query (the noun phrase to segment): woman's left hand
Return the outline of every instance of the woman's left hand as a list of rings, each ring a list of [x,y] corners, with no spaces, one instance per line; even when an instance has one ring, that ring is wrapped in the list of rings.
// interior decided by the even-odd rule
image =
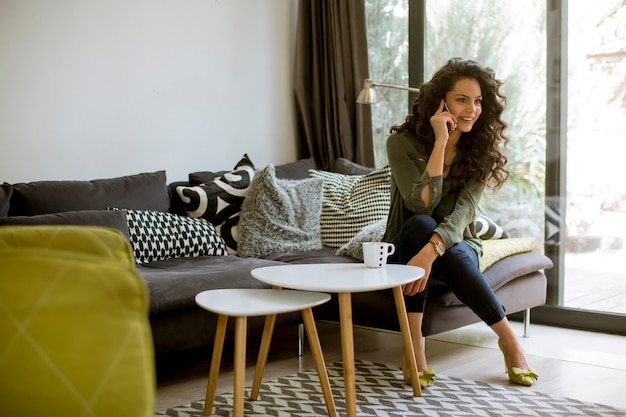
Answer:
[[[425,288],[430,275],[431,270],[433,261],[429,253],[423,249],[415,255],[408,263],[407,265],[416,266],[424,269],[424,276],[419,279],[409,283],[402,286],[403,294],[411,296],[423,291]]]

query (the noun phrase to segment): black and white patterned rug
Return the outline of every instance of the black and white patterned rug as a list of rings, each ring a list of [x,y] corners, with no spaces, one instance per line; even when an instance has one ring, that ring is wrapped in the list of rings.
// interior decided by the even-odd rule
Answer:
[[[394,417],[407,416],[459,417],[468,416],[507,417],[511,416],[584,417],[626,416],[626,411],[604,405],[551,396],[534,390],[485,383],[438,375],[435,385],[423,390],[422,397],[413,397],[411,388],[404,383],[400,370],[381,364],[356,360],[357,411],[358,416]],[[325,416],[327,412],[316,371],[312,369],[263,383],[257,401],[248,400],[249,386],[245,391],[244,415],[249,416],[295,416],[300,417]],[[343,394],[343,374],[341,362],[327,366],[338,414],[345,415],[345,404]],[[204,399],[159,412],[155,416],[190,417],[203,416]],[[223,394],[215,397],[213,415],[222,416],[232,416],[232,394]]]

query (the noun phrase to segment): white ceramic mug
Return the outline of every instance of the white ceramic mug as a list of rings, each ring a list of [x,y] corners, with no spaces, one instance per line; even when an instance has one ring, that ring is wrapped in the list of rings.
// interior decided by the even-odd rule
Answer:
[[[374,268],[380,268],[386,265],[388,256],[393,254],[395,252],[395,248],[394,244],[385,242],[366,242],[362,244],[364,262],[367,267]]]

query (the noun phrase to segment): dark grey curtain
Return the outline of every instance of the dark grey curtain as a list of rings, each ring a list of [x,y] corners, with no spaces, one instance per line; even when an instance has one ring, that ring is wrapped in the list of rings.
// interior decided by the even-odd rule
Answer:
[[[329,169],[337,157],[342,157],[365,166],[374,166],[374,158],[371,123],[371,110],[369,106],[356,104],[356,98],[369,71],[368,64],[366,26],[366,16],[364,0],[300,0],[297,25],[295,76],[295,89],[301,157],[313,157],[320,168]]]

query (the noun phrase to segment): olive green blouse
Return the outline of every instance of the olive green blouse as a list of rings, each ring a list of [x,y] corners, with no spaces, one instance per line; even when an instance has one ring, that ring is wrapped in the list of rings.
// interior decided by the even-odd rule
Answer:
[[[429,155],[420,152],[416,134],[411,132],[391,134],[387,141],[387,152],[391,173],[391,202],[388,220],[383,240],[391,242],[404,223],[415,214],[425,214],[434,218],[438,225],[435,230],[442,238],[446,249],[464,240],[482,256],[482,247],[480,239],[476,236],[474,224],[476,209],[485,187],[474,177],[470,178],[458,192],[452,194],[449,184],[445,182],[443,176],[432,177],[425,171]],[[426,185],[430,190],[430,204],[426,206],[422,197],[422,190]],[[461,156],[458,151],[454,161],[460,160]]]

